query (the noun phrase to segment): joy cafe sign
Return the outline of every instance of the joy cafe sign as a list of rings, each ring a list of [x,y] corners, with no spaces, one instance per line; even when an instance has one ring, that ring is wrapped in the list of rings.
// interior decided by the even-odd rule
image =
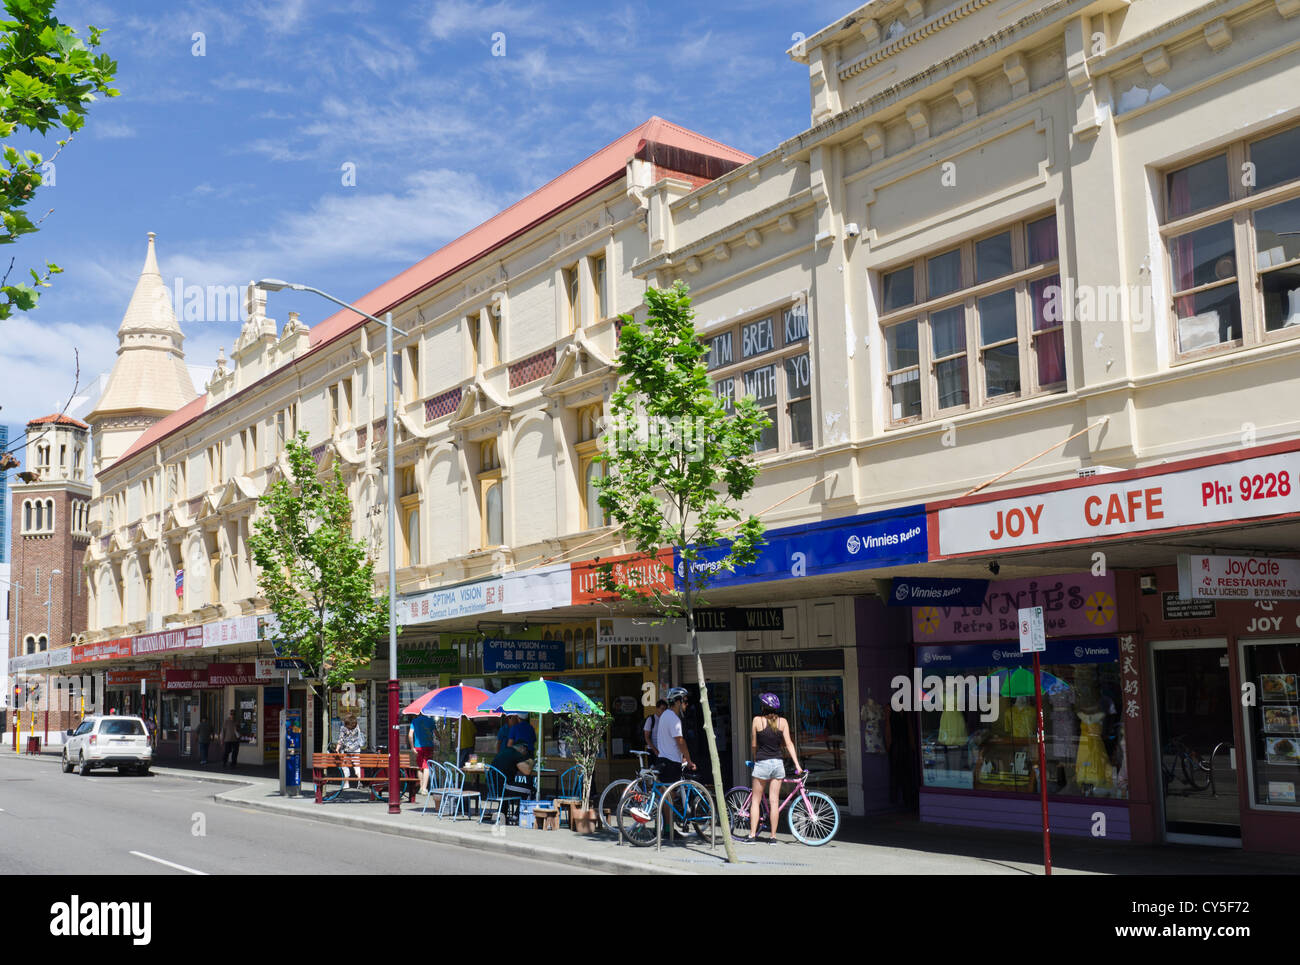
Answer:
[[[670,593],[675,585],[673,570],[673,549],[665,548],[654,558],[636,554],[605,558],[573,564],[571,568],[571,596],[573,604],[614,601],[620,598],[617,593],[606,589],[607,582],[630,587],[639,592],[648,593],[651,588]]]
[[[944,557],[1033,546],[1102,540],[1145,532],[1222,523],[1300,512],[1300,450],[1214,462],[1196,460],[1190,468],[1152,473],[1147,470],[1117,474],[1103,482],[1070,483],[1049,491],[1023,491],[1008,497],[968,502],[940,503],[929,511],[933,556]]]
[[[1179,597],[1186,600],[1200,599],[1300,600],[1300,560],[1252,556],[1205,556],[1181,554],[1178,559]]]
[[[1041,606],[1044,611],[1044,626],[1047,637],[1098,635],[1114,632],[1118,627],[1114,573],[1099,577],[1083,573],[1049,577],[1032,578],[991,583],[982,607],[946,606],[920,606],[912,609],[913,639],[916,643],[948,642],[982,640],[1015,640],[1019,636],[1018,611],[1022,608]]]

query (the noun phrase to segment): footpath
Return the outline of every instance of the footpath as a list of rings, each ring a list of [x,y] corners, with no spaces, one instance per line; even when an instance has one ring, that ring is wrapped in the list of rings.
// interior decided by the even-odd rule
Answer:
[[[611,834],[580,835],[567,829],[548,831],[478,824],[476,820],[439,818],[432,812],[421,814],[422,800],[403,802],[400,814],[388,815],[386,804],[372,801],[366,791],[346,791],[332,802],[316,805],[309,783],[298,798],[281,798],[274,767],[241,765],[232,771],[215,762],[204,767],[183,763],[151,768],[156,775],[211,783],[218,803],[437,843],[576,865],[616,873],[659,874],[713,874],[1042,875],[1041,834],[922,824],[912,815],[892,814],[867,818],[842,817],[840,830],[833,842],[814,848],[800,844],[787,832],[780,833],[778,845],[736,843],[739,865],[727,866],[720,831],[711,850],[707,840],[665,842],[661,850],[620,845]],[[1185,845],[1148,846],[1056,835],[1052,840],[1054,874],[1113,875],[1169,875],[1300,874],[1300,858]],[[38,764],[58,766],[57,748],[35,756],[15,755]]]

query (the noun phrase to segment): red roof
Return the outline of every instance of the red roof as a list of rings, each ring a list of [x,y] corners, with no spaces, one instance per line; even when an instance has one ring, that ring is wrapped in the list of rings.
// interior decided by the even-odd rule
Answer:
[[[52,423],[62,425],[67,425],[82,429],[89,429],[88,425],[81,421],[63,414],[53,414],[31,420],[26,424],[29,426],[41,424],[48,424]]]
[[[357,307],[377,317],[590,194],[623,176],[627,160],[650,143],[739,165],[751,160],[751,156],[656,116],[596,152],[529,195],[356,300]],[[128,459],[199,416],[205,410],[207,397],[205,393],[147,429],[118,460]],[[310,350],[292,364],[365,323],[350,310],[340,310],[309,329]],[[664,162],[655,159],[656,175],[665,174]],[[693,183],[706,181],[695,175],[686,178]]]

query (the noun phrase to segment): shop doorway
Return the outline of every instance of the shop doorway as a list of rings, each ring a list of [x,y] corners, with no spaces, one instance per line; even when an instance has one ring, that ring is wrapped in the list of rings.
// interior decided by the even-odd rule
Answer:
[[[733,756],[730,742],[732,733],[732,715],[731,684],[726,682],[711,682],[707,685],[710,702],[710,710],[717,747],[723,787],[729,789],[737,784],[733,776]],[[686,687],[689,694],[689,702],[683,722],[684,737],[698,770],[696,778],[712,789],[713,779],[704,726],[703,715],[698,684],[691,684]]]
[[[746,759],[749,753],[749,727],[754,715],[761,713],[759,694],[775,693],[780,701],[782,714],[790,724],[793,740],[802,765],[810,771],[810,786],[827,794],[839,804],[848,804],[848,793],[843,678],[839,675],[755,676],[748,677],[748,710],[741,729]]]
[[[180,719],[181,723],[180,742],[180,757],[185,758],[194,757],[198,752],[196,735],[199,723],[199,697],[191,695],[180,696]]]
[[[1156,786],[1162,793],[1165,839],[1180,842],[1239,845],[1241,835],[1237,761],[1233,731],[1234,704],[1230,684],[1226,641],[1153,643],[1153,677],[1156,699]]]

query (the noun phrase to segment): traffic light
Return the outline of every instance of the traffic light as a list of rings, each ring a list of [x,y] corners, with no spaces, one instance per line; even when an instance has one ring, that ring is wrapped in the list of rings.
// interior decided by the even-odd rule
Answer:
[[[40,683],[33,683],[29,685],[29,697],[33,704],[38,704],[40,700]]]
[[[15,684],[13,688],[13,706],[16,710],[20,705],[21,701],[22,688],[20,684]]]

